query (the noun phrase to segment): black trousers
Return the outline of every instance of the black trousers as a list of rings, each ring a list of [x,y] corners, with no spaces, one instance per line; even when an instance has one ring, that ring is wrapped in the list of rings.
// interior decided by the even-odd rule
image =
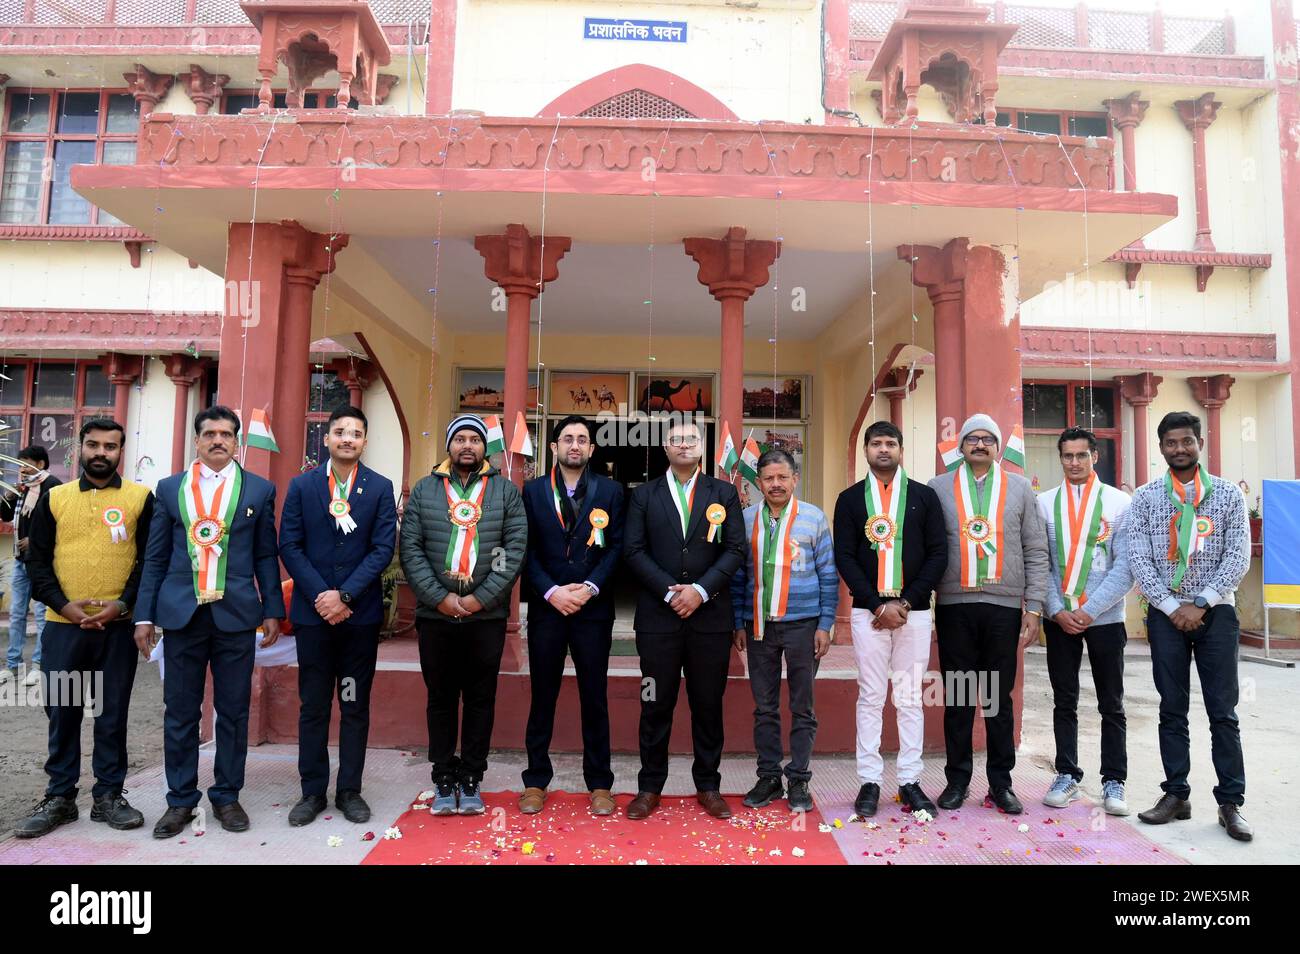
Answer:
[[[1212,760],[1218,781],[1212,792],[1218,804],[1244,805],[1245,772],[1238,720],[1235,710],[1239,695],[1237,661],[1239,646],[1239,622],[1234,605],[1221,604],[1207,610],[1201,626],[1190,634],[1177,630],[1166,615],[1152,606],[1147,618],[1154,682],[1160,696],[1159,739],[1165,778],[1161,789],[1182,799],[1190,798],[1190,740],[1188,718],[1190,702],[1190,669],[1194,660],[1210,727]]]
[[[1021,609],[982,602],[939,604],[936,613],[940,664],[945,680],[944,732],[947,758],[945,772],[948,784],[968,788],[973,774],[973,725],[977,703],[982,708],[987,741],[986,770],[990,790],[1010,789],[1015,761],[1014,724],[1012,697],[1017,668]]]
[[[1127,776],[1126,727],[1123,692],[1124,656],[1127,634],[1123,623],[1090,626],[1080,635],[1070,635],[1052,620],[1045,620],[1048,671],[1054,699],[1053,722],[1056,748],[1055,767],[1058,773],[1071,775],[1076,781],[1081,781],[1085,774],[1078,764],[1078,729],[1079,675],[1085,643],[1096,690],[1098,712],[1102,718],[1100,779],[1124,782]]]
[[[304,796],[325,796],[328,786],[330,769],[327,746],[334,695],[338,695],[340,716],[339,741],[339,763],[335,792],[361,791],[369,727],[371,690],[375,674],[380,625],[355,626],[345,621],[336,625],[294,625],[298,659],[300,708],[299,723],[299,769]]]
[[[697,791],[718,791],[721,783],[720,766],[724,739],[723,702],[731,649],[731,634],[727,632],[696,632],[687,628],[675,633],[636,633],[636,642],[643,677],[639,738],[641,769],[638,776],[638,791],[661,793],[669,773],[669,745],[673,716],[684,671],[691,715],[694,758],[692,773]]]
[[[791,715],[790,742],[791,759],[783,771],[789,781],[809,781],[812,776],[810,764],[818,724],[814,709],[814,682],[819,666],[815,653],[815,638],[818,618],[765,623],[764,639],[756,641],[754,623],[747,624],[747,650],[751,688],[755,703],[754,743],[757,755],[757,775],[761,778],[780,778],[782,774],[781,695],[782,656],[785,660]]]
[[[129,704],[139,659],[130,620],[119,620],[100,630],[84,630],[70,623],[46,622],[43,639],[42,680],[48,725],[49,755],[44,769],[49,777],[46,795],[76,798],[81,767],[81,741],[85,694],[89,690],[94,706],[92,769],[96,780],[91,793],[97,798],[122,789],[128,771],[127,730]]]
[[[465,621],[417,619],[421,667],[428,694],[426,709],[432,780],[480,781],[486,770],[494,719],[498,673],[504,648],[507,619],[465,620]],[[456,755],[459,710],[463,707],[463,716],[459,719],[460,757]]]
[[[562,683],[566,653],[572,656],[577,679],[581,713],[584,781],[589,791],[612,788],[614,778],[611,765],[607,677],[612,638],[613,620],[588,620],[570,617],[557,619],[540,613],[528,621],[528,654],[530,675],[531,699],[525,737],[528,765],[521,778],[525,787],[547,788],[553,777],[553,769],[549,754],[555,719],[555,710]]]
[[[253,631],[223,632],[214,627],[210,605],[200,605],[187,627],[166,631],[164,638],[165,767],[168,785],[167,804],[174,807],[195,807],[198,803],[199,726],[207,672],[211,667],[214,695],[216,752],[214,762],[214,784],[207,793],[213,807],[236,802],[244,783],[252,673],[254,668],[255,638]]]

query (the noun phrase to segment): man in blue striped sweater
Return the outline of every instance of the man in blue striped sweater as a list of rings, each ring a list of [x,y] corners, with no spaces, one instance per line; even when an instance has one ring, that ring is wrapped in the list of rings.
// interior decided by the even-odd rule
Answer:
[[[791,709],[790,760],[783,771],[789,783],[788,804],[791,811],[805,812],[814,807],[809,790],[811,756],[818,724],[814,712],[813,683],[820,661],[829,649],[838,600],[838,576],[828,520],[821,509],[796,497],[799,467],[790,453],[776,448],[763,454],[758,461],[758,485],[765,499],[745,509],[746,559],[731,581],[735,649],[748,654],[750,683],[755,701],[754,741],[757,754],[757,783],[744,799],[746,807],[762,807],[783,795],[780,696],[782,659],[785,655]]]
[[[1123,695],[1124,654],[1127,638],[1124,622],[1124,598],[1134,584],[1126,552],[1125,515],[1131,501],[1126,493],[1102,482],[1094,470],[1098,457],[1096,436],[1085,428],[1071,427],[1058,437],[1058,451],[1065,479],[1060,486],[1038,496],[1038,507],[1047,527],[1050,577],[1044,624],[1046,634],[1048,671],[1054,698],[1055,767],[1058,775],[1042,802],[1049,807],[1061,808],[1080,798],[1083,772],[1078,763],[1078,726],[1079,672],[1086,643],[1102,723],[1100,768],[1104,810],[1111,815],[1128,815],[1124,787],[1127,775],[1126,724]]]

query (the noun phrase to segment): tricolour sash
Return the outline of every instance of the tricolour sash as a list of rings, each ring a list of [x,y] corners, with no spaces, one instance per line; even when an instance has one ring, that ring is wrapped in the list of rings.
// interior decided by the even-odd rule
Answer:
[[[484,473],[469,490],[462,491],[450,475],[445,480],[445,489],[449,508],[448,512],[453,530],[446,557],[445,570],[449,577],[468,584],[472,579],[478,556],[478,537],[476,527],[482,515],[482,506],[489,477]]]
[[[982,495],[969,464],[964,460],[955,473],[955,495],[960,541],[960,584],[963,589],[974,590],[987,584],[1000,582],[1003,566],[1001,547],[1003,533],[1005,503],[1008,491],[1007,475],[999,463],[993,462],[984,482]]]
[[[1198,516],[1195,511],[1210,495],[1212,488],[1210,477],[1204,465],[1198,463],[1194,477],[1193,500],[1186,499],[1182,481],[1174,479],[1172,472],[1167,472],[1164,479],[1166,492],[1176,511],[1170,521],[1169,533],[1170,541],[1167,559],[1178,560],[1170,590],[1178,591],[1187,570],[1192,554],[1204,549],[1214,529],[1213,521],[1207,516]]]
[[[328,510],[335,520],[337,527],[345,534],[349,533],[356,529],[357,525],[350,515],[350,504],[348,499],[360,465],[356,465],[345,482],[338,482],[332,464],[328,470],[328,481],[330,502]]]
[[[223,479],[214,490],[210,506],[204,506],[200,482],[200,461],[192,463],[189,479],[180,481],[178,504],[193,572],[196,599],[199,604],[214,602],[223,598],[226,578],[228,554],[221,544],[232,525],[238,505],[242,483],[242,469],[236,464],[232,477]]]
[[[1076,507],[1072,485],[1067,480],[1058,489],[1054,510],[1054,529],[1057,545],[1058,564],[1061,571],[1063,601],[1066,609],[1073,611],[1083,606],[1087,599],[1086,588],[1091,568],[1095,547],[1103,536],[1102,499],[1103,484],[1093,472],[1083,489],[1080,502]]]
[[[903,583],[903,524],[906,512],[907,478],[905,470],[900,466],[896,471],[894,480],[888,485],[882,485],[873,472],[869,472],[864,487],[867,517],[865,533],[877,553],[877,590],[880,596],[896,597],[900,595]]]
[[[756,641],[763,638],[765,621],[769,617],[779,619],[785,615],[788,602],[792,557],[791,536],[798,509],[798,500],[792,496],[773,527],[765,515],[768,509],[766,504],[760,505],[756,511],[751,548],[755,577],[754,598],[754,631]]]

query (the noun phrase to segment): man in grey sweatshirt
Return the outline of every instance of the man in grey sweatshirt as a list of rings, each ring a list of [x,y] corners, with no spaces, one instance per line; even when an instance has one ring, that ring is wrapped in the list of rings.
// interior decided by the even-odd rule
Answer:
[[[990,416],[976,413],[963,424],[958,439],[963,461],[956,471],[937,476],[928,483],[940,498],[949,542],[948,567],[937,589],[936,629],[945,687],[946,786],[937,803],[944,810],[958,809],[965,801],[973,771],[972,729],[977,701],[983,707],[987,744],[988,801],[1003,813],[1018,814],[1024,809],[1011,787],[1015,753],[1012,696],[1020,651],[1039,635],[1049,576],[1046,531],[1031,484],[1022,476],[1008,473],[997,460],[1002,444],[1001,430]]]

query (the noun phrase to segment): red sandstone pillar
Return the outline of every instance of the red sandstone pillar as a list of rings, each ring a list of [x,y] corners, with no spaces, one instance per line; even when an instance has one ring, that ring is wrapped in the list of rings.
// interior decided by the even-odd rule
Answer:
[[[1122,396],[1133,407],[1134,421],[1134,489],[1150,481],[1151,477],[1149,468],[1150,454],[1148,415],[1148,408],[1157,395],[1157,389],[1163,379],[1148,372],[1116,378],[1116,383],[1120,388]]]
[[[209,113],[218,102],[225,86],[229,81],[229,76],[225,74],[211,74],[196,64],[190,64],[187,88],[190,99],[195,104],[196,114],[203,115]]]
[[[1231,387],[1235,382],[1234,378],[1226,374],[1220,374],[1214,376],[1188,379],[1194,397],[1207,411],[1206,440],[1208,451],[1208,468],[1212,474],[1222,475],[1221,438],[1221,410],[1230,396]]]
[[[901,430],[904,425],[904,406],[907,396],[916,389],[918,380],[922,373],[919,369],[912,371],[910,384],[908,380],[909,369],[901,367],[891,369],[887,376],[885,387],[878,390],[888,397],[890,408],[890,421]]]
[[[940,442],[953,439],[966,415],[964,400],[964,328],[962,322],[962,307],[968,239],[952,239],[941,249],[931,246],[898,246],[898,258],[911,263],[913,283],[926,289],[933,307],[937,436]],[[936,450],[936,472],[942,472],[942,463]]]
[[[132,387],[141,374],[143,367],[143,359],[136,355],[123,355],[115,353],[110,356],[106,371],[106,375],[114,388],[114,419],[124,427],[123,451],[118,469],[121,474],[127,459],[125,451],[128,437],[133,436],[128,422],[130,393]]]
[[[1150,102],[1139,99],[1140,93],[1135,91],[1124,97],[1104,100],[1102,104],[1107,107],[1112,124],[1120,131],[1123,169],[1123,187],[1126,192],[1137,192],[1137,185],[1135,159],[1135,130],[1144,118]]]
[[[185,354],[172,354],[163,357],[165,372],[174,385],[174,401],[171,467],[170,473],[179,473],[186,465],[189,454],[191,428],[189,417],[189,394],[192,387],[204,374],[204,362]]]
[[[1196,213],[1196,236],[1193,248],[1197,251],[1214,251],[1209,216],[1205,138],[1205,131],[1217,116],[1217,110],[1222,104],[1214,100],[1214,93],[1206,93],[1194,100],[1178,101],[1174,104],[1183,122],[1192,133],[1193,143]]]
[[[725,423],[738,446],[742,442],[743,412],[744,305],[755,290],[768,282],[771,266],[780,253],[780,242],[745,239],[746,229],[732,226],[723,239],[696,237],[684,239],[684,250],[699,265],[697,278],[721,304],[720,394],[717,402],[719,424]]]
[[[154,73],[139,63],[133,65],[133,71],[122,74],[128,91],[133,95],[139,107],[140,120],[149,116],[158,103],[167,93],[174,81],[174,76],[170,74],[163,75]]]
[[[507,313],[503,434],[509,447],[519,415],[526,412],[528,380],[529,318],[531,303],[542,291],[546,282],[555,280],[558,274],[558,262],[571,247],[572,241],[569,237],[547,236],[532,237],[524,225],[512,224],[501,234],[476,236],[475,247],[485,259],[485,275],[507,294]],[[517,584],[512,594],[506,646],[502,660],[502,671],[517,672],[522,670],[524,653],[520,634],[519,589]],[[512,481],[519,487],[523,482],[523,458],[507,451]]]

